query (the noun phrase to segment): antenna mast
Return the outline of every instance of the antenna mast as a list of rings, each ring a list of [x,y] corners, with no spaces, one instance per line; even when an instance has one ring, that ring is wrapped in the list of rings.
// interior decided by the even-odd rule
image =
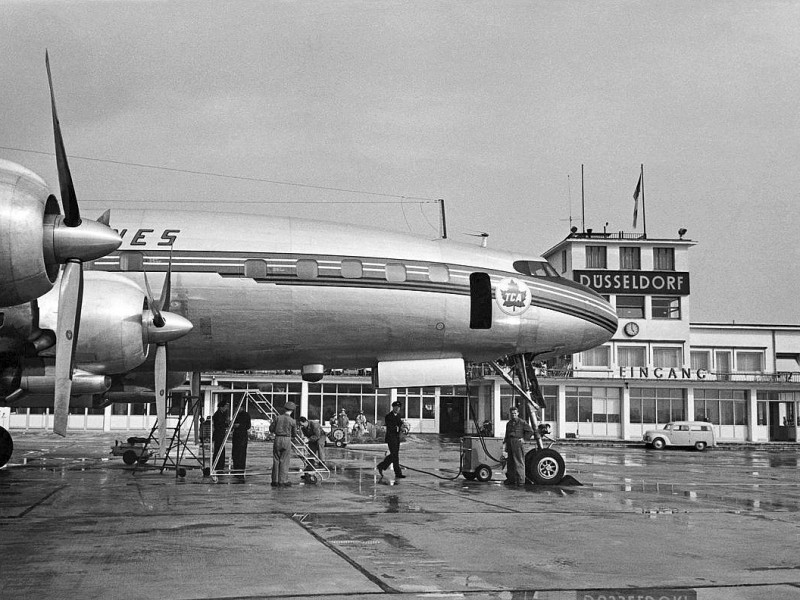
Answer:
[[[440,204],[441,223],[442,231],[442,239],[447,239],[447,237],[445,207],[444,199],[439,199],[438,201]]]
[[[582,163],[581,168],[581,192],[582,214],[582,233],[585,233],[585,208],[584,185],[584,166]]]

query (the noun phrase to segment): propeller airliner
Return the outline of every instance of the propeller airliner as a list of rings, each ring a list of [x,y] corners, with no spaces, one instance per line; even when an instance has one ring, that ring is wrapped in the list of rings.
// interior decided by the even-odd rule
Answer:
[[[150,369],[163,445],[168,374],[233,369],[300,369],[305,380],[316,381],[330,368],[372,368],[376,387],[398,387],[464,384],[467,363],[503,361],[515,368],[532,417],[538,407],[530,362],[593,348],[611,338],[617,329],[617,316],[607,301],[588,288],[559,276],[544,259],[480,246],[328,222],[236,214],[113,209],[113,230],[107,212],[98,222],[81,218],[61,134],[47,61],[63,217],[53,194],[38,175],[19,165],[0,159],[0,401],[12,405],[27,396],[41,396],[54,406],[54,432],[65,436],[70,395],[91,394],[101,398],[127,375]],[[563,476],[563,459],[538,443],[544,471],[556,461]],[[9,459],[13,445],[7,431],[0,429],[0,467]],[[151,282],[162,285],[158,299],[153,296]]]

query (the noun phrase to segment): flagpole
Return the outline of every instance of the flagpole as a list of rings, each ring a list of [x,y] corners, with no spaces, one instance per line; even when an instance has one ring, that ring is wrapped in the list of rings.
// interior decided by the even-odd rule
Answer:
[[[643,174],[643,164],[641,164],[640,176],[641,180],[642,207],[642,214],[643,228],[644,238],[647,239],[646,215],[645,194],[645,186]]]

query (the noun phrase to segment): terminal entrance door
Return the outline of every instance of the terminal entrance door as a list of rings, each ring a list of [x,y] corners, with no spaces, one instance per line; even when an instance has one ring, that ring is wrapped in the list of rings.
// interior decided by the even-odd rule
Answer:
[[[770,441],[796,441],[796,420],[794,406],[794,402],[780,401],[771,401],[769,404],[769,437]]]
[[[459,435],[464,435],[464,426],[467,416],[467,409],[466,411],[467,400],[466,396],[440,396],[440,433],[444,434]]]

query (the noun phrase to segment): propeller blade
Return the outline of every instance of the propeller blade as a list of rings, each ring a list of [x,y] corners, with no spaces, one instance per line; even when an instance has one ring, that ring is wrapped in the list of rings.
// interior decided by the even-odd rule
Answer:
[[[71,260],[66,263],[63,271],[59,297],[56,346],[54,405],[54,433],[62,436],[66,435],[70,397],[72,384],[74,352],[77,343],[83,292],[83,276],[81,263],[76,260]]]
[[[49,59],[49,55],[46,50],[46,66],[50,91],[56,155],[58,173],[64,216],[64,224],[69,227],[75,227],[82,223],[71,174],[69,168],[56,109]]]
[[[142,266],[147,295],[148,307],[153,315],[153,323],[156,327],[160,328],[165,325],[165,321],[160,311],[157,303],[155,302],[149,282],[144,262]]]
[[[110,226],[110,220],[111,210],[107,209],[97,220],[98,223],[101,223],[107,226]]]
[[[161,310],[169,309],[171,289],[171,274],[172,256],[173,246],[170,244],[170,252],[168,264],[168,270],[164,282],[159,302]]]
[[[166,450],[166,408],[167,386],[167,348],[165,344],[158,344],[156,349],[154,373],[155,383],[155,392],[158,427],[159,450],[164,457]]]

